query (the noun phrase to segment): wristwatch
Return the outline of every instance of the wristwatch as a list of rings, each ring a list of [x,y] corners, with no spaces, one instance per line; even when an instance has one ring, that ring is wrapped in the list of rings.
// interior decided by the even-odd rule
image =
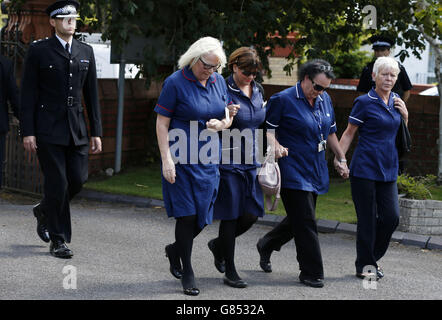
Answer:
[[[347,163],[347,160],[345,159],[341,159],[337,161],[339,161],[339,163]]]

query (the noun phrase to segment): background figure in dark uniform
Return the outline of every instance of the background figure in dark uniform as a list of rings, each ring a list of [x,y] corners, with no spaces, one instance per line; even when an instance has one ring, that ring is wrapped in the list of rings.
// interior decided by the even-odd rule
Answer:
[[[390,56],[391,51],[391,47],[394,45],[394,41],[385,37],[379,36],[374,36],[370,39],[371,43],[372,41],[375,58],[372,62],[368,63],[364,68],[361,75],[359,83],[357,87],[357,91],[367,93],[376,85],[372,78],[373,67],[375,60],[379,57],[385,56],[386,57]],[[398,79],[392,91],[398,94],[405,103],[409,98],[412,85],[405,69],[399,62],[400,72],[398,76]]]
[[[12,108],[15,117],[18,118],[19,110],[19,101],[18,94],[15,77],[14,76],[13,64],[10,60],[1,55],[0,56],[0,190],[2,186],[2,180],[3,166],[5,154],[5,145],[6,135],[9,129],[8,102]]]
[[[21,110],[20,117],[24,147],[27,151],[36,152],[44,175],[44,197],[40,204],[34,207],[34,214],[37,219],[37,233],[44,242],[51,241],[50,252],[54,257],[69,258],[74,254],[65,244],[71,242],[70,200],[80,191],[88,176],[88,135],[82,103],[82,92],[87,111],[91,132],[90,144],[93,153],[101,153],[101,137],[102,133],[101,120],[98,98],[95,60],[92,47],[73,39],[79,5],[78,1],[57,1],[46,9],[50,23],[55,29],[55,35],[51,38],[34,42],[30,47],[27,54],[21,88]]]
[[[375,83],[372,78],[373,66],[376,59],[384,56],[389,57],[391,52],[391,48],[394,44],[394,41],[386,37],[382,36],[374,36],[370,38],[371,43],[372,41],[375,58],[372,62],[368,63],[364,68],[361,75],[359,83],[357,87],[357,91],[367,93],[374,87],[375,87]],[[410,80],[406,71],[405,67],[398,62],[400,70],[397,80],[392,90],[394,92],[398,94],[405,103],[410,98],[410,91],[412,87]],[[399,174],[403,173],[405,168],[405,160],[399,160]]]

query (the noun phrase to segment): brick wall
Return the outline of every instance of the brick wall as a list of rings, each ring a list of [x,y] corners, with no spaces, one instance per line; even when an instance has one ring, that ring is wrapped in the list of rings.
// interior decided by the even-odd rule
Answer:
[[[152,111],[162,86],[154,83],[149,90],[145,89],[143,79],[127,79],[125,83],[125,96],[123,138],[122,165],[143,163],[147,156],[147,150],[156,144],[155,123]],[[413,145],[412,152],[407,160],[406,171],[412,175],[436,174],[438,161],[438,123],[439,97],[421,96],[412,94],[407,104],[410,113],[409,128],[412,137]],[[92,174],[110,167],[114,168],[115,154],[115,141],[118,99],[117,79],[99,79],[99,85],[100,103],[101,107],[103,127],[103,153],[96,155],[91,155],[89,169]],[[334,105],[339,138],[345,130],[354,99],[359,95],[356,91],[346,90],[328,89]],[[289,87],[281,85],[272,85],[264,83],[265,94],[267,99],[273,94]],[[332,164],[332,155],[328,156],[330,172],[331,176],[336,176]],[[355,145],[355,141],[347,155],[349,161]]]
[[[437,143],[438,139],[439,123],[439,97],[429,96],[423,96],[412,94],[407,103],[407,107],[409,111],[409,128],[412,139],[412,152],[409,156],[406,163],[406,171],[412,175],[419,175],[432,174],[437,175],[438,161],[438,147]],[[347,125],[348,119],[354,99],[360,94],[355,91],[347,90],[329,89],[328,92],[332,99],[334,107],[338,130],[337,134],[339,139]],[[273,94],[287,88],[287,86],[268,85],[264,84],[264,87],[267,99]],[[356,138],[347,154],[347,158],[351,161],[351,155],[357,140]],[[336,176],[333,169],[331,156],[328,156],[329,162],[330,175]]]

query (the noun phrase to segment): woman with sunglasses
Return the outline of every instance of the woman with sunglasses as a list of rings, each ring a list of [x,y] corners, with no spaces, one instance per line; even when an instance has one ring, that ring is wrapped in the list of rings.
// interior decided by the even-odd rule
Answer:
[[[205,144],[199,140],[200,134],[203,130],[208,129],[217,131],[230,127],[233,118],[227,119],[237,113],[232,109],[232,114],[225,118],[227,106],[229,102],[226,84],[222,76],[215,72],[221,70],[226,62],[225,53],[219,40],[211,37],[204,37],[193,43],[185,53],[179,59],[179,70],[170,75],[165,81],[157,104],[154,110],[157,114],[156,132],[162,161],[162,178],[163,198],[168,216],[176,218],[175,235],[175,242],[166,246],[165,251],[170,263],[170,271],[174,277],[181,279],[184,295],[198,295],[200,291],[196,286],[191,261],[191,256],[194,238],[201,232],[204,227],[212,222],[213,212],[213,204],[216,198],[219,181],[219,171],[217,163],[203,163],[202,159],[194,159],[189,149],[191,144],[197,144],[199,156],[200,150]],[[186,150],[178,150],[179,155],[171,153],[170,145],[176,141],[169,141],[169,134],[172,129],[185,133]],[[192,135],[192,126],[197,128],[197,135]],[[184,157],[180,152],[186,152]]]
[[[228,67],[231,73],[227,80],[228,92],[234,104],[239,104],[240,108],[232,123],[231,130],[237,129],[239,139],[240,131],[243,138],[239,148],[230,141],[223,141],[222,163],[220,167],[220,182],[218,195],[214,207],[214,219],[221,219],[218,238],[209,241],[208,246],[213,253],[215,266],[219,272],[225,273],[224,284],[237,288],[245,288],[248,284],[241,279],[236,270],[234,261],[235,239],[249,229],[258,219],[264,215],[263,200],[263,194],[257,178],[257,164],[255,154],[255,131],[265,120],[265,110],[262,93],[262,87],[255,81],[255,77],[262,67],[258,54],[254,49],[247,47],[241,47],[231,54],[228,61]],[[235,158],[234,153],[240,153],[240,157]]]
[[[267,105],[266,123],[268,143],[274,147],[275,155],[279,163],[281,174],[281,196],[287,215],[277,226],[258,241],[257,246],[260,257],[260,266],[266,272],[272,272],[270,257],[274,250],[279,251],[282,246],[294,237],[300,272],[299,279],[305,285],[318,288],[323,287],[324,272],[315,216],[315,211],[317,196],[328,192],[329,178],[325,153],[326,147],[330,148],[339,161],[338,171],[342,177],[348,178],[348,170],[344,154],[341,150],[336,134],[336,124],[331,99],[325,91],[330,85],[331,81],[334,77],[330,64],[323,60],[311,60],[300,67],[298,76],[300,81],[294,86],[272,96]]]

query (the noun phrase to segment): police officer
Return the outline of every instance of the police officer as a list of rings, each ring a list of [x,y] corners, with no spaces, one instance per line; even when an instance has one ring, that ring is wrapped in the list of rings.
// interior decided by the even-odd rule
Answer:
[[[71,241],[70,200],[80,191],[88,176],[88,135],[82,103],[82,92],[86,108],[91,132],[90,145],[93,154],[101,152],[101,140],[102,130],[97,88],[96,68],[93,50],[90,46],[73,39],[79,5],[77,1],[68,0],[55,2],[46,9],[50,23],[55,29],[55,35],[51,38],[34,42],[30,47],[27,54],[22,82],[21,109],[21,128],[24,147],[27,151],[36,152],[44,175],[44,198],[33,210],[37,220],[37,233],[43,241],[50,242],[50,252],[53,256],[61,258],[70,258],[74,253],[65,245]]]
[[[5,153],[5,145],[6,135],[9,129],[8,101],[13,111],[14,116],[18,118],[19,108],[19,100],[16,82],[14,75],[13,65],[11,61],[4,56],[0,55],[0,190],[2,186],[2,181],[3,165]]]
[[[374,51],[375,59],[371,62],[366,65],[363,70],[360,79],[359,83],[357,87],[357,91],[367,93],[375,86],[372,76],[373,67],[375,60],[379,57],[385,56],[386,57],[390,56],[391,51],[391,47],[394,45],[394,41],[386,37],[382,36],[374,36],[369,39],[373,45],[372,47]],[[404,66],[399,63],[400,71],[396,83],[392,90],[394,92],[400,95],[401,98],[405,103],[409,98],[412,85],[409,78]]]

